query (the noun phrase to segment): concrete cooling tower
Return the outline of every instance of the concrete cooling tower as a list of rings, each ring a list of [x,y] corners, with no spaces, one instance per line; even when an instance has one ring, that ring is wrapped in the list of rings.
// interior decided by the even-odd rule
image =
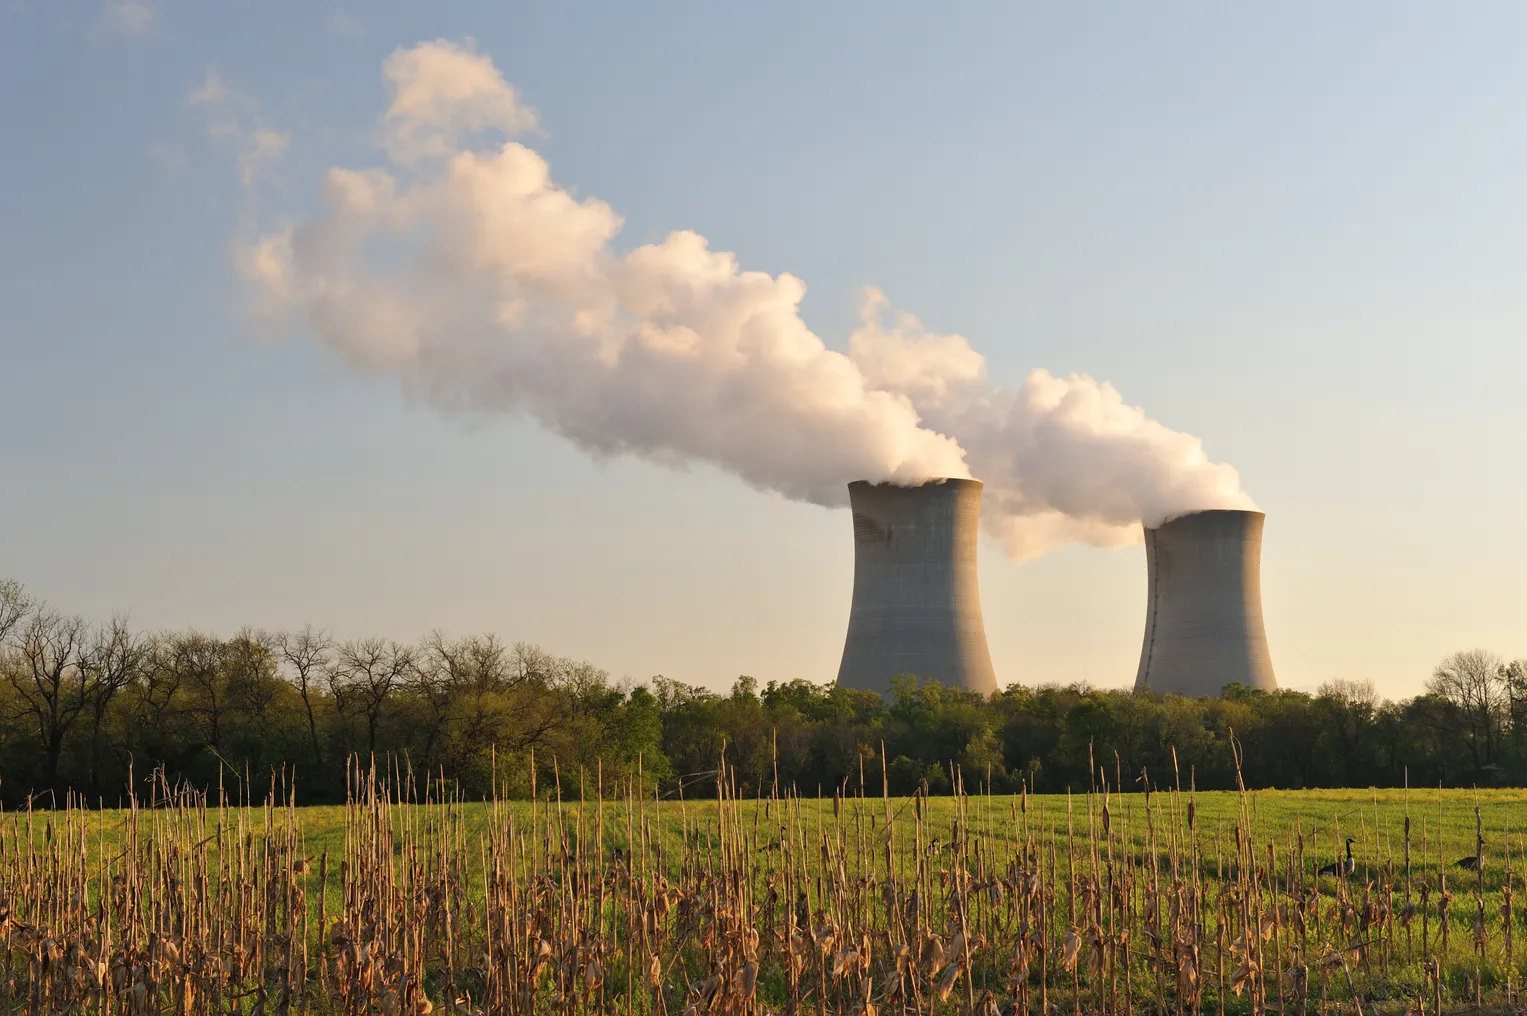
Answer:
[[[977,544],[982,483],[968,479],[942,479],[911,487],[855,481],[849,485],[855,543],[855,569],[851,612],[838,681],[841,686],[890,694],[892,677],[904,673],[987,695],[997,688],[986,639],[977,580]]]
[[[1145,531],[1148,572],[1148,593],[1146,627],[1135,690],[1199,697],[1219,695],[1224,686],[1233,682],[1272,692],[1277,687],[1264,628],[1260,590],[1260,558],[1264,513],[1238,510],[1209,510],[1182,516]]]

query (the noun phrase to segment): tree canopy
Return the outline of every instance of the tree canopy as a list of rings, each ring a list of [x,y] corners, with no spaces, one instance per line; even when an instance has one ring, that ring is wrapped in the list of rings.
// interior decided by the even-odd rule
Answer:
[[[947,792],[956,773],[969,789],[1056,791],[1087,788],[1102,769],[1109,779],[1225,789],[1235,786],[1231,735],[1240,743],[1247,786],[1284,788],[1419,785],[1492,785],[1527,782],[1527,664],[1477,650],[1455,653],[1438,664],[1424,694],[1398,703],[1382,700],[1369,683],[1333,680],[1315,692],[1263,692],[1229,684],[1219,698],[1189,699],[1075,685],[1012,685],[987,699],[903,674],[889,697],[805,680],[764,683],[740,676],[725,694],[665,678],[620,682],[593,665],[487,635],[451,638],[437,632],[412,645],[379,638],[340,641],[317,629],[273,633],[243,629],[226,638],[197,632],[140,632],[120,618],[95,624],[34,601],[15,582],[0,582],[0,792],[6,804],[55,801],[69,791],[111,805],[134,777],[263,792],[274,773],[294,778],[301,802],[339,800],[347,757],[374,757],[449,780],[468,797],[527,794],[561,779],[564,794],[624,791],[639,780],[645,794],[708,796],[723,749],[743,795],[793,787],[800,791]]]

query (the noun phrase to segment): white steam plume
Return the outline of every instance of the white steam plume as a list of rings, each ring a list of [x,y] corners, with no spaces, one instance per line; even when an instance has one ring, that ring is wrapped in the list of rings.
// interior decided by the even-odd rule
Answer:
[[[958,438],[974,475],[984,481],[983,514],[986,529],[1001,540],[1011,556],[1020,561],[1067,542],[1082,541],[1102,546],[1121,546],[1139,541],[1141,521],[1153,527],[1179,514],[1215,508],[1254,509],[1233,467],[1210,461],[1199,438],[1167,428],[1126,403],[1114,386],[1077,373],[1061,379],[1042,369],[1032,371],[1017,389],[994,387],[987,382],[984,359],[961,336],[930,333],[914,316],[900,312],[886,325],[887,300],[878,290],[867,288],[861,307],[861,325],[851,336],[851,356],[871,386],[910,397],[925,425]]]
[[[1247,506],[1232,469],[1208,461],[1197,439],[1168,430],[1122,402],[1114,388],[1080,377],[1059,380],[1039,370],[1015,391],[987,386],[983,359],[959,336],[934,336],[905,314],[883,327],[884,298],[872,290],[849,357],[827,348],[798,315],[805,286],[796,277],[741,270],[732,254],[710,250],[703,236],[685,231],[620,254],[612,246],[621,218],[602,200],[576,198],[551,180],[545,160],[518,141],[485,147],[481,135],[532,130],[538,121],[487,56],[438,40],[395,52],[383,66],[393,100],[383,122],[388,168],[329,170],[323,189],[324,214],[241,249],[240,267],[268,319],[309,329],[360,369],[392,373],[411,392],[442,406],[491,411],[523,411],[597,455],[630,454],[673,465],[700,459],[728,470],[754,486],[820,504],[842,504],[852,479],[913,483],[934,477],[975,475],[986,481],[986,524],[1019,557],[1076,539],[1108,545],[1137,539],[1137,524],[1203,508]]]
[[[906,482],[969,474],[956,441],[921,426],[907,397],[869,388],[847,356],[827,348],[797,314],[805,286],[793,276],[741,271],[730,253],[711,251],[702,237],[685,231],[621,255],[610,248],[622,220],[602,200],[575,198],[551,180],[543,158],[512,140],[492,149],[463,148],[463,141],[491,128],[510,134],[536,122],[487,57],[447,42],[433,42],[395,53],[383,68],[394,98],[385,120],[390,169],[331,169],[323,189],[325,215],[244,250],[241,264],[268,312],[297,318],[360,368],[396,373],[408,389],[442,404],[493,410],[526,409],[544,425],[598,454],[629,453],[672,464],[697,459],[717,464],[758,487],[821,503],[840,503],[846,480],[862,475]]]

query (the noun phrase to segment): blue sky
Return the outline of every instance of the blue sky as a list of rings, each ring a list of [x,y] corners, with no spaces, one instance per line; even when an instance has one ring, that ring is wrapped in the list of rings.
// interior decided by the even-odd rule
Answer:
[[[719,687],[738,675],[826,680],[835,674],[853,575],[847,515],[762,494],[706,465],[678,472],[627,459],[597,462],[520,416],[453,418],[407,400],[387,378],[355,375],[313,342],[266,338],[249,321],[232,253],[240,235],[310,213],[326,167],[376,165],[384,58],[423,39],[474,40],[539,112],[542,131],[530,141],[574,194],[600,196],[624,215],[623,246],[694,228],[750,268],[797,274],[809,286],[801,313],[830,346],[845,346],[862,285],[874,284],[937,331],[960,332],[985,354],[992,379],[1015,385],[1035,366],[1105,378],[1162,423],[1200,436],[1268,512],[1263,588],[1274,661],[1284,686],[1367,677],[1390,697],[1414,693],[1442,654],[1476,645],[1527,657],[1526,130],[1521,6],[1372,3],[1244,6],[832,5],[427,5],[12,3],[0,16],[0,432],[0,569],[62,607],[95,616],[126,610],[144,627],[330,626],[343,635],[495,631],[638,678],[657,673]],[[1016,566],[991,544],[981,560],[985,617],[1000,681],[1132,682],[1144,615],[1144,552],[1074,547]],[[253,189],[241,186],[236,147],[189,98],[211,73],[247,99],[246,114],[289,140]]]

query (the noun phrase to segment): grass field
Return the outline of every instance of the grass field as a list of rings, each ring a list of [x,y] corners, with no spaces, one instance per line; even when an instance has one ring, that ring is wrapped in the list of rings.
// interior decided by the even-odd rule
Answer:
[[[1511,1002],[1525,972],[1512,927],[1527,929],[1524,890],[1527,790],[1287,791],[914,798],[827,798],[401,803],[383,788],[346,806],[220,808],[186,791],[130,809],[13,812],[0,819],[0,886],[9,905],[0,1006],[51,1011],[263,1012],[282,1005],[324,1012],[669,1012],[848,1012],[1165,1011],[1421,1011]],[[1350,878],[1317,877],[1350,835],[1356,864]],[[1486,843],[1482,871],[1462,870],[1453,862],[1476,852],[1476,827]]]
[[[1485,885],[1492,892],[1503,884],[1508,846],[1518,875],[1527,871],[1521,860],[1527,850],[1527,789],[1432,790],[1269,790],[1248,792],[1249,828],[1260,843],[1275,843],[1281,857],[1301,834],[1308,873],[1338,857],[1344,837],[1354,837],[1359,879],[1378,878],[1390,867],[1404,873],[1406,818],[1410,819],[1410,860],[1413,880],[1435,879],[1458,858],[1475,853],[1476,807],[1486,841]],[[510,801],[494,805],[468,802],[452,806],[467,836],[481,837],[496,821],[529,830],[540,816],[593,836],[602,820],[608,845],[625,847],[627,813],[645,817],[653,831],[652,848],[663,857],[678,858],[687,828],[692,844],[701,844],[718,823],[715,800],[625,802],[549,801]],[[1077,844],[1089,842],[1088,807],[1099,813],[1104,798],[1082,795],[972,796],[963,799],[963,813],[977,838],[1011,846],[1028,834],[1065,839],[1069,828]],[[884,839],[886,809],[890,810],[898,852],[917,850],[917,827],[946,844],[958,809],[954,797],[926,798],[919,817],[911,798],[845,797],[838,803],[839,818],[855,831]],[[1232,855],[1241,799],[1235,792],[1160,793],[1151,795],[1151,810],[1158,830],[1185,827],[1188,801],[1194,802],[1198,851],[1212,873],[1217,860]],[[346,808],[340,805],[293,808],[291,814],[306,854],[340,856],[344,847]],[[1108,801],[1114,836],[1131,851],[1144,852],[1149,846],[1144,794],[1110,794]],[[92,856],[121,851],[128,812],[124,809],[95,809],[71,814],[76,836],[84,823]],[[727,803],[756,848],[779,840],[782,805],[743,799]],[[25,840],[28,825],[34,842],[41,846],[63,822],[63,813],[14,811],[0,816],[6,838],[13,843]],[[792,809],[809,828],[834,826],[834,799],[800,798],[791,803]],[[206,821],[255,829],[264,823],[265,808],[210,807]],[[438,806],[402,805],[391,810],[399,831],[436,810]],[[1097,814],[1090,834],[1101,837]],[[1165,837],[1157,848],[1165,857]]]

